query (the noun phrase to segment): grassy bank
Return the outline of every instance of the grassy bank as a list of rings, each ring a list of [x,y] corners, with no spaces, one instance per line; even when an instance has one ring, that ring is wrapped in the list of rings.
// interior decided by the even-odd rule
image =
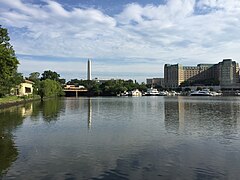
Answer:
[[[10,103],[11,102],[16,102],[21,101],[24,99],[16,96],[9,96],[7,97],[0,98],[0,104]]]
[[[36,95],[32,96],[24,96],[20,97],[16,96],[9,96],[1,98],[0,99],[0,108],[3,108],[11,106],[17,105],[31,101],[38,100],[40,99],[40,96]]]

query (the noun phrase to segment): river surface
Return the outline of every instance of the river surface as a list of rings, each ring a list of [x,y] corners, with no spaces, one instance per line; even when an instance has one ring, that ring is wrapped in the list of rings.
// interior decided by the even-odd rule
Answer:
[[[31,103],[21,106],[0,110],[0,179],[64,179],[68,180],[81,179],[138,179],[215,179],[240,179],[240,98],[236,97],[135,97],[98,98],[72,98],[52,99],[42,103],[38,102]]]

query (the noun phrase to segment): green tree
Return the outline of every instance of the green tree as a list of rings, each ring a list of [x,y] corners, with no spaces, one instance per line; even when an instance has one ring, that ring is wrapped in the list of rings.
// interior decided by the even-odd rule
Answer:
[[[41,97],[41,99],[42,101],[44,97],[52,97],[56,96],[55,97],[59,96],[64,95],[63,89],[62,88],[59,82],[49,79],[47,79],[42,81],[41,80],[38,92]]]
[[[32,72],[31,74],[30,72],[28,79],[36,83],[36,82],[40,80],[40,73],[38,72]]]
[[[30,73],[28,78],[29,80],[34,82],[33,87],[33,92],[34,94],[38,94],[38,90],[40,87],[40,73],[38,72],[33,72],[31,73]]]
[[[44,80],[48,79],[56,81],[59,81],[60,75],[54,71],[48,70],[46,72],[45,70],[42,74],[41,80]]]
[[[142,91],[147,91],[147,85],[146,84],[142,82],[138,87],[139,90]]]
[[[11,84],[12,87],[9,87],[9,83],[8,82],[12,79],[15,74],[16,76],[17,68],[19,62],[16,57],[13,48],[10,43],[10,38],[8,35],[8,31],[0,25],[0,97],[10,93],[11,88],[15,87],[18,84]]]

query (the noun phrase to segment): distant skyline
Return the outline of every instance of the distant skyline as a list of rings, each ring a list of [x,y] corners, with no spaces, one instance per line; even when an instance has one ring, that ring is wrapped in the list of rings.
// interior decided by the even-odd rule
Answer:
[[[92,78],[106,79],[110,78],[135,79],[140,82],[145,82],[145,78],[159,77],[163,77],[163,67],[165,63],[173,64],[178,63],[186,65],[195,65],[201,63],[217,63],[223,59],[230,58],[238,62],[240,57],[240,0],[141,0],[137,1],[123,0],[120,1],[112,0],[18,0],[0,0],[0,24],[9,30],[12,45],[20,62],[19,70],[26,76],[30,73],[37,71],[42,73],[45,70],[52,70],[60,73],[62,77],[68,80],[72,78],[87,79],[87,61],[90,57],[92,61]]]

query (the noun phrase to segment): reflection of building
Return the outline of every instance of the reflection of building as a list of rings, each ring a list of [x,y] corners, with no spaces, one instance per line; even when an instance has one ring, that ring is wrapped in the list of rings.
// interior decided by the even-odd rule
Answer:
[[[147,85],[151,85],[153,87],[164,87],[164,78],[152,78],[150,79],[146,79],[146,81]]]
[[[225,101],[220,101],[217,103],[212,103],[211,99],[206,98],[202,101],[199,101],[199,99],[191,99],[181,96],[174,100],[165,99],[164,105],[165,119],[165,125],[166,131],[170,132],[177,133],[185,132],[190,134],[198,132],[199,133],[209,134],[218,132],[222,135],[227,136],[235,131],[240,125],[240,119],[239,117],[240,107],[238,103],[232,99],[232,100],[227,102]]]
[[[32,115],[33,109],[33,104],[32,103],[30,104],[26,104],[26,105],[22,107],[21,112],[22,112],[22,116],[24,117]]]
[[[31,95],[33,92],[33,86],[34,82],[28,80],[24,80],[24,82],[19,85],[16,90],[16,95],[21,96],[27,95]]]
[[[176,132],[183,131],[184,127],[185,119],[185,110],[184,103],[182,100],[183,97],[179,96],[177,99],[177,101],[165,101],[164,107],[165,113],[165,126],[167,131],[172,131]]]
[[[200,85],[204,85],[204,82],[211,82],[216,84],[214,85],[217,85],[219,81],[221,86],[228,86],[237,85],[238,82],[239,84],[239,66],[237,62],[230,60],[232,59],[224,59],[223,61],[218,63],[219,64],[199,64],[196,66],[183,66],[179,64],[171,65],[169,64],[165,64],[164,69],[164,77],[165,87],[168,88],[177,88],[180,84],[184,82],[188,84],[194,82],[195,84],[200,83]]]
[[[88,128],[90,129],[91,128],[92,118],[92,101],[90,97],[88,100]]]

